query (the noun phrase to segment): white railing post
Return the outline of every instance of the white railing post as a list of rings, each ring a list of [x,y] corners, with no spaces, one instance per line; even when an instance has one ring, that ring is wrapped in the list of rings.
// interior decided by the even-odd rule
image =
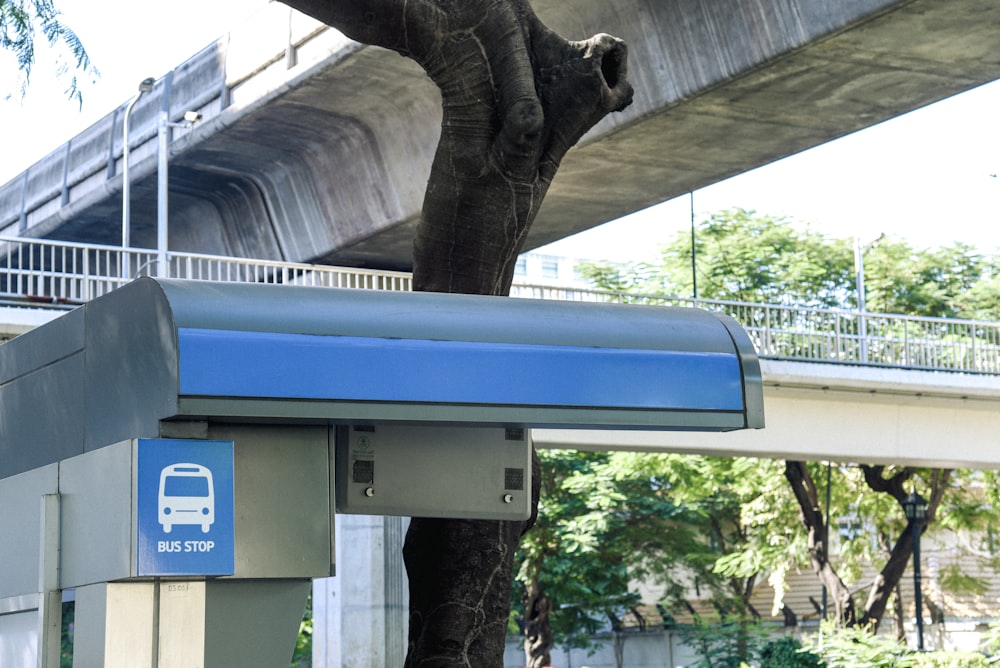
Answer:
[[[80,297],[83,302],[90,301],[91,297],[91,282],[90,259],[90,253],[85,248],[82,254],[82,266],[83,276],[81,284],[81,292]]]

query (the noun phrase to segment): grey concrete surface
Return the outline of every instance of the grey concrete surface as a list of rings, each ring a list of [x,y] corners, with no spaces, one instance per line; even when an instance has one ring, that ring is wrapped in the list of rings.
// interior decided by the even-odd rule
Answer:
[[[637,91],[633,106],[604,120],[565,159],[527,244],[532,248],[767,163],[1000,77],[1000,4],[990,0],[848,0],[832,3],[803,0],[534,0],[537,11],[550,26],[571,39],[607,31],[628,41],[630,77]],[[175,121],[189,108],[201,111],[205,119],[192,129],[172,129],[170,185],[171,249],[400,269],[410,266],[412,227],[418,215],[440,120],[438,93],[413,63],[387,51],[358,45],[275,3],[250,26],[233,32],[184,63],[139,102],[132,117],[133,244],[155,245],[155,116],[164,104]],[[0,189],[0,233],[109,243],[121,240],[121,128],[124,105]]]

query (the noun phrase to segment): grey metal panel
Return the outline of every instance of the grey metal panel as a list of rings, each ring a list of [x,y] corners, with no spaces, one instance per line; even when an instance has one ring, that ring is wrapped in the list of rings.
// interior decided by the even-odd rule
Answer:
[[[133,442],[126,441],[75,457],[61,462],[59,486],[62,502],[62,558],[61,584],[65,588],[127,578],[132,574],[133,554],[132,500],[133,454]]]
[[[39,582],[40,544],[39,537],[42,495],[57,494],[58,478],[58,465],[52,464],[0,480],[0,555],[0,599],[37,592]]]
[[[77,308],[54,320],[21,335],[0,347],[0,386],[34,370],[55,362],[84,348],[83,309]]]
[[[209,438],[234,441],[235,545],[235,578],[305,578],[330,576],[332,562],[333,521],[330,500],[329,430],[326,426],[234,425],[218,424],[209,426]]]
[[[49,364],[0,387],[0,478],[29,470],[83,453],[83,435],[81,427],[85,420],[85,385],[83,352],[78,352],[53,364]]]
[[[86,388],[85,449],[90,450],[129,438],[158,436],[158,420],[176,415],[177,381],[176,334],[169,306],[156,283],[149,280],[139,280],[86,305]]]
[[[206,582],[205,605],[205,633],[204,666],[250,668],[269,668],[287,664],[294,651],[296,639],[311,587],[310,580],[240,582],[220,580]]]
[[[452,294],[399,292],[270,285],[157,280],[170,303],[176,327],[305,334],[554,345],[733,353],[732,339],[714,314],[698,309],[539,300]]]
[[[0,615],[0,636],[3,640],[0,644],[0,666],[34,666],[37,659],[38,629],[38,616],[35,610],[25,612]]]
[[[531,479],[531,440],[528,430],[472,427],[405,427],[379,425],[355,427],[341,427],[336,430],[335,464],[337,512],[359,514],[511,520],[525,520],[530,514]]]

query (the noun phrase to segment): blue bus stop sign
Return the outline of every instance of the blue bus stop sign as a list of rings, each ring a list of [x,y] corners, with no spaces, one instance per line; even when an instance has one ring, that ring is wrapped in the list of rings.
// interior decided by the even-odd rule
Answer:
[[[137,449],[137,576],[194,575],[232,575],[234,571],[234,528],[233,441],[155,439],[139,439]]]

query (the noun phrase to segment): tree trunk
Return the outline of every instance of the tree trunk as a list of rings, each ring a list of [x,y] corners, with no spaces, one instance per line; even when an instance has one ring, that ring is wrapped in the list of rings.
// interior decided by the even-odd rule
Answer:
[[[819,504],[817,490],[805,462],[788,460],[786,464],[785,475],[790,484],[801,511],[801,519],[808,533],[808,544],[811,567],[826,587],[834,604],[838,624],[853,625],[856,621],[855,603],[851,593],[829,562],[826,540],[828,533],[824,516]]]
[[[516,259],[562,158],[584,133],[611,111],[621,110],[631,102],[632,89],[627,79],[627,51],[623,42],[604,33],[581,42],[566,41],[538,21],[526,0],[283,0],[360,42],[389,48],[418,62],[442,91],[442,128],[414,242],[414,290],[508,295]],[[406,666],[473,666],[483,668],[502,665],[514,553],[525,523],[413,519],[407,536],[404,557],[410,583],[410,637]]]
[[[876,631],[884,615],[891,595],[898,585],[913,554],[913,535],[908,525],[893,546],[887,562],[875,579],[870,590],[863,615],[859,623]],[[907,495],[902,484],[913,477],[914,470],[907,468],[902,469],[889,478],[883,478],[885,467],[861,465],[867,485],[874,491],[891,495],[900,503],[901,511],[903,501]],[[947,489],[951,473],[951,469],[934,469],[930,472],[931,486],[926,516],[920,527],[921,535],[934,519],[944,494]]]
[[[524,627],[526,668],[544,668],[551,665],[551,653],[553,638],[550,622],[551,602],[547,595],[541,588],[538,580],[534,579],[527,585],[523,601],[525,629]]]
[[[905,618],[903,605],[903,601],[901,593],[901,586],[897,585],[893,600],[893,614],[896,627],[896,639],[900,644],[904,644],[906,639],[905,628]]]

